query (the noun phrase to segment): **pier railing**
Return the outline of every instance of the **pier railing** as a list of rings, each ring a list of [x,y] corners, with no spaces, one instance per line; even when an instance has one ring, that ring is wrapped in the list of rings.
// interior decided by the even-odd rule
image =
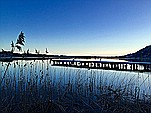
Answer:
[[[128,71],[134,71],[147,72],[151,72],[151,63],[149,62],[123,62],[125,61],[121,62],[105,61],[90,61],[74,60],[64,60],[58,59],[54,60],[54,58],[51,62],[53,66],[61,66],[74,67],[81,68],[96,69],[100,69],[113,70]]]

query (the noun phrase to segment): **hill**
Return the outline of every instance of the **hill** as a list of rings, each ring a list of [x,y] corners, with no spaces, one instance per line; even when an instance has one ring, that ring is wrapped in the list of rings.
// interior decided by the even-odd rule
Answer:
[[[123,56],[124,57],[128,60],[131,61],[140,61],[147,62],[145,61],[150,62],[151,62],[151,45],[147,46],[146,47],[139,50],[137,52],[128,54]]]

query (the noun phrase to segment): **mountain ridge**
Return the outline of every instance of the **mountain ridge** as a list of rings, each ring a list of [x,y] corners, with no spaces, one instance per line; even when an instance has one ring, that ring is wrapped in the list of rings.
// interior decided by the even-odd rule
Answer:
[[[151,45],[149,45],[139,50],[134,53],[132,53],[122,56],[128,59],[130,60],[128,61],[146,61],[144,62],[148,61],[146,62],[151,62]]]

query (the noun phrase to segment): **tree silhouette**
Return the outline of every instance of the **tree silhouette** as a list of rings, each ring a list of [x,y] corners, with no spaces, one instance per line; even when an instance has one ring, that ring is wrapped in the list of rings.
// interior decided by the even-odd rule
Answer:
[[[46,54],[49,53],[46,47],[46,52],[45,50]]]
[[[4,49],[2,49],[2,52],[4,52]]]
[[[16,44],[17,49],[20,51],[22,51],[21,45],[22,46],[24,46],[25,41],[25,37],[23,32],[21,30],[21,32],[18,37]]]
[[[15,48],[15,47],[13,40],[11,44],[12,50],[10,51],[14,52]]]
[[[38,54],[41,52],[39,51],[36,49],[35,48],[35,53]]]
[[[16,48],[20,51],[22,51],[22,50],[21,46],[17,45],[14,47],[18,47]]]
[[[27,54],[29,54],[29,48],[27,51]]]
[[[12,40],[11,46],[12,50],[10,51],[14,52],[15,51],[15,47],[20,51],[22,51],[22,46],[26,45],[25,44],[25,37],[23,32],[21,30],[21,32],[18,37],[17,41],[14,45],[14,42]]]
[[[25,41],[24,37],[25,38],[24,34],[21,30],[20,36],[19,34],[16,44],[19,44],[24,46]]]
[[[38,50],[36,49],[35,48],[35,53],[38,54]]]

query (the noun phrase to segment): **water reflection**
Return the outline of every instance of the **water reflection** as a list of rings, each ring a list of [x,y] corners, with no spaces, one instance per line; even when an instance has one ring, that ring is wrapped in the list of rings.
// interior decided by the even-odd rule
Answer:
[[[92,101],[98,101],[99,96],[106,94],[111,97],[110,98],[114,100],[117,95],[122,96],[122,99],[131,100],[136,100],[151,101],[151,73],[145,73],[118,71],[98,70],[96,69],[92,70],[84,69],[80,69],[69,67],[55,67],[51,66],[49,60],[45,61],[35,60],[37,61],[25,61],[14,61],[10,63],[2,62],[0,64],[0,92],[1,106],[7,106],[11,99],[11,104],[16,103],[24,103],[25,105],[30,104],[36,102],[44,102],[48,100],[59,100],[67,96],[72,99],[75,98],[81,98],[86,97],[82,100],[87,103],[89,98],[94,100]],[[70,93],[73,96],[69,96]]]

